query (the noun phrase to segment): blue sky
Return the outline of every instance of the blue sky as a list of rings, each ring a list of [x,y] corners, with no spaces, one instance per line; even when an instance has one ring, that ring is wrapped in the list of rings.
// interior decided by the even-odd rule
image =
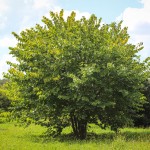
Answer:
[[[97,17],[102,17],[104,21],[108,23],[114,21],[115,21],[116,17],[120,15],[127,7],[134,7],[139,8],[143,6],[139,3],[139,0],[59,0],[60,4],[63,8],[68,10],[71,9],[77,9],[83,12],[88,12],[92,14],[92,13],[96,14]]]
[[[95,14],[98,18],[102,17],[104,23],[110,23],[114,21],[124,20],[123,25],[128,27],[128,31],[131,37],[131,41],[134,45],[140,42],[144,42],[144,50],[140,52],[141,57],[144,58],[150,56],[150,16],[150,0],[0,0],[0,78],[2,78],[2,72],[6,72],[8,69],[6,62],[7,60],[15,62],[15,60],[9,53],[8,46],[15,46],[16,42],[15,38],[11,34],[12,31],[18,33],[27,28],[33,27],[37,23],[41,23],[42,16],[49,16],[49,10],[57,12],[64,8],[66,18],[72,10],[76,11],[77,19],[78,19],[84,16],[88,18],[91,14]]]

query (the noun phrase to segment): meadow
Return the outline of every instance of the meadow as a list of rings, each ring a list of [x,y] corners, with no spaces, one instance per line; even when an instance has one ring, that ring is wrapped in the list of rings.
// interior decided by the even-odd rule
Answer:
[[[33,124],[28,127],[22,127],[18,126],[13,122],[9,122],[1,121],[0,124],[0,150],[150,150],[150,128],[142,129],[144,128],[128,128],[122,129],[120,133],[116,135],[116,134],[108,129],[107,130],[103,130],[98,127],[99,126],[91,125],[91,126],[88,130],[88,135],[86,140],[81,141],[74,138],[71,133],[71,128],[67,128],[65,129],[60,137],[54,138],[50,137],[45,134],[43,134],[46,130],[46,128],[37,125],[33,125]]]

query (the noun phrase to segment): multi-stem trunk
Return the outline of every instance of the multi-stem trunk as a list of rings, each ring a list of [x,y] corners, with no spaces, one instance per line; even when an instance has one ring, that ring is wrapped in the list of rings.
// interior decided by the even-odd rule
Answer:
[[[74,115],[71,115],[70,117],[73,131],[75,136],[79,139],[82,140],[86,138],[87,132],[87,121],[82,119],[80,119]]]

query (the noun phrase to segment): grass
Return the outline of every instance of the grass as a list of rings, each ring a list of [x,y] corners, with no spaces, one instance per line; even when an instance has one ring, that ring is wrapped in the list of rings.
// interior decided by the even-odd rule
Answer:
[[[71,131],[71,128],[66,128],[63,132],[62,136],[61,136],[57,138],[53,138],[46,136],[42,135],[44,134],[42,133],[46,131],[46,128],[36,125],[32,125],[26,128],[16,126],[12,123],[5,122],[1,122],[0,127],[0,150],[150,150],[150,128],[145,129],[139,128],[128,128],[121,130],[121,133],[117,135],[111,131],[109,130],[102,130],[98,127],[96,126],[92,126],[89,130],[88,136],[86,140],[81,141],[74,139],[72,135],[68,133],[72,132]]]

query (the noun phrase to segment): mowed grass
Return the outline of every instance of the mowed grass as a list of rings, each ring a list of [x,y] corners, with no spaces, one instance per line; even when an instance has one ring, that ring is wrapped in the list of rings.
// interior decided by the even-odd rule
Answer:
[[[71,132],[71,128],[66,128],[63,132],[62,136],[55,138],[48,137],[43,134],[46,130],[46,128],[36,125],[32,125],[26,128],[15,126],[14,123],[2,122],[0,124],[0,150],[150,150],[150,128],[145,129],[139,128],[128,128],[121,130],[121,133],[117,135],[113,132],[109,130],[103,130],[101,129],[97,126],[92,125],[88,132],[88,136],[86,140],[80,141],[81,140],[77,140],[70,134],[69,133]]]

